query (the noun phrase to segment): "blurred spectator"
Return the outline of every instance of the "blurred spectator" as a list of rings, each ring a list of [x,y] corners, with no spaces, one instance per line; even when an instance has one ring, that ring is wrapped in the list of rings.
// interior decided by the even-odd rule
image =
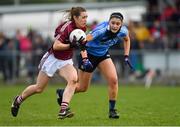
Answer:
[[[5,41],[6,39],[3,33],[1,31],[0,34],[0,71],[2,71],[3,77],[3,81],[6,82],[8,78],[7,76],[6,69],[6,57],[4,56],[6,53],[5,54],[6,50],[6,45]]]
[[[87,33],[91,31],[91,30],[95,28],[98,23],[95,19],[92,23],[87,25],[87,32],[86,30]]]
[[[19,77],[20,73],[20,43],[17,37],[19,37],[15,35],[13,38],[14,44],[14,52],[15,58],[14,62],[16,62],[15,65],[15,73],[16,77]]]
[[[174,14],[176,10],[175,7],[168,3],[167,4],[163,10],[163,12],[161,14],[161,20],[164,21],[169,21],[170,20],[172,15]]]
[[[20,60],[22,64],[21,66],[24,67],[26,67],[27,71],[26,69],[29,78],[31,82],[31,75],[32,77],[31,72],[33,67],[31,66],[33,66],[32,63],[32,41],[26,36],[22,34],[20,30],[17,30],[16,33],[16,37],[19,42],[19,44],[21,56]]]
[[[14,47],[14,41],[11,39],[7,39],[6,41],[7,45],[6,54],[6,71],[8,78],[8,82],[11,83],[15,77],[15,72],[16,68],[15,70],[16,65],[14,64],[16,64],[15,60]]]
[[[33,77],[32,78],[33,81],[35,76],[37,73],[38,68],[37,70],[37,68],[40,61],[43,55],[46,51],[48,48],[48,44],[44,41],[43,37],[39,34],[36,34],[33,39],[32,55],[32,57],[31,61],[28,62],[32,63],[32,68],[30,65],[31,69],[28,69],[32,71],[29,71],[29,76]]]
[[[14,37],[13,39],[7,38],[2,34],[4,33],[0,33],[0,62],[1,60],[0,65],[0,67],[3,73],[3,80],[6,82],[12,83],[16,77],[17,78],[19,75],[19,57],[18,52],[17,52],[19,48],[19,44],[17,40]]]
[[[175,38],[174,42],[175,40],[173,47],[173,49],[180,50],[180,33],[178,34],[176,34]]]
[[[155,20],[157,21],[154,21],[153,25],[150,29],[151,38],[150,36],[151,48],[154,49],[164,49],[166,47],[167,49],[167,44],[166,33],[164,29],[162,28],[159,20]]]
[[[131,39],[131,49],[136,50],[140,49],[139,41],[137,40],[136,33],[135,23],[133,21],[129,21],[128,27],[129,31],[130,41]]]
[[[44,40],[46,44],[48,46],[48,50],[52,45],[52,41],[53,43],[51,36],[49,35],[44,39],[46,40]]]
[[[48,45],[47,44],[44,40],[40,34],[37,34],[34,38],[32,50],[33,56],[33,62],[34,60],[33,65],[39,66],[38,65],[40,60],[43,54],[45,53],[46,49],[48,49]]]
[[[174,32],[177,33],[177,32],[180,33],[180,0],[177,0],[176,4],[176,8],[175,12],[171,15],[171,21],[174,28]]]
[[[129,21],[129,26],[128,24],[129,28],[128,26],[129,30],[129,34],[131,42],[131,49],[133,50],[130,54],[130,59],[134,68],[137,70],[139,70],[139,68],[141,65],[142,64],[141,59],[142,55],[138,52],[140,48],[140,43],[137,38],[136,33],[137,30],[135,29],[138,27],[135,27],[135,22],[131,21]]]
[[[90,28],[92,30],[97,26],[98,22],[99,21],[94,20],[91,25]]]
[[[143,15],[143,21],[145,21],[147,25],[148,28],[152,27],[153,24],[152,23],[156,20],[160,19],[160,13],[158,7],[158,0],[147,0],[147,9],[146,7],[147,12]]]
[[[141,49],[146,48],[148,48],[149,39],[150,37],[150,33],[148,29],[144,24],[143,22],[136,22],[135,25],[135,29],[134,30],[136,37],[136,38],[139,43],[139,45]]]
[[[33,29],[31,28],[28,30],[27,37],[32,43],[36,35],[36,31]]]
[[[23,35],[22,34],[19,29],[18,31],[17,29],[16,33],[16,37],[18,40],[20,44],[20,51],[24,53],[26,53],[30,52],[32,47],[32,43],[29,38]]]

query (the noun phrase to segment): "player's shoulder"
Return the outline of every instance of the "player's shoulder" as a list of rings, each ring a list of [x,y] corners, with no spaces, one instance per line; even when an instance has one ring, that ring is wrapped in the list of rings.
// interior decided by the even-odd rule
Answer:
[[[59,25],[57,28],[59,28],[60,32],[66,31],[65,30],[70,28],[73,27],[73,22],[72,21],[68,21],[66,22],[65,22]]]
[[[123,25],[121,28],[121,32],[123,32],[128,31],[128,30],[127,26]]]
[[[64,22],[60,24],[59,24],[55,31],[55,36],[57,36],[59,34],[63,34],[68,36],[70,32],[74,29],[74,25],[72,21],[66,21],[68,22]]]
[[[126,35],[128,34],[128,30],[127,26],[123,25],[120,30],[120,33],[122,33]]]
[[[105,32],[108,26],[108,22],[104,21],[105,22],[102,22],[96,26],[94,30],[92,31],[102,31],[103,32],[104,30]]]
[[[96,29],[104,28],[108,26],[108,22],[106,21],[104,21],[100,23],[96,26],[95,30]]]

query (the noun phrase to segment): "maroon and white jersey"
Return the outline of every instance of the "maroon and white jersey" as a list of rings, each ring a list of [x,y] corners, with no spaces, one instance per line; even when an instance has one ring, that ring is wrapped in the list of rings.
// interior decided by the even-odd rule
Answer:
[[[54,37],[62,43],[66,44],[70,43],[69,40],[69,36],[71,32],[75,29],[77,29],[75,22],[71,21],[69,21],[61,24],[56,28]],[[54,54],[55,58],[63,60],[67,60],[72,58],[73,54],[73,48],[70,48],[66,50],[60,51],[62,50],[53,50],[53,48],[52,48],[48,51],[51,52]],[[86,28],[80,28],[84,31],[86,31]]]

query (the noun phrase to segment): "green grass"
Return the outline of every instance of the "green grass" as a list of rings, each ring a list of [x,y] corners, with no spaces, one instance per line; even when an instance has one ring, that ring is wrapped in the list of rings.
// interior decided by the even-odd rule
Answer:
[[[49,86],[42,94],[32,96],[25,101],[21,106],[20,112],[16,118],[12,117],[10,113],[10,108],[13,97],[22,91],[26,86],[17,85],[11,86],[0,85],[0,126],[11,125],[11,126],[18,125],[16,126],[24,125],[33,126],[37,125],[54,126],[73,125],[77,126],[86,125],[92,126],[93,125],[111,126],[120,125],[122,126],[127,125],[133,125],[137,126],[144,125],[142,126],[157,125],[168,126],[173,125],[180,126],[180,87],[169,87],[155,86],[148,90],[144,89],[144,87],[136,86],[120,86],[117,104],[117,108],[121,114],[120,119],[116,120],[112,120],[107,118],[108,112],[108,105],[107,86],[103,85],[92,85],[89,90],[85,93],[77,94],[74,96],[70,106],[73,111],[75,111],[75,116],[70,119],[65,119],[63,120],[57,119],[57,115],[59,108],[56,102],[56,98],[55,91],[58,86],[54,85]]]

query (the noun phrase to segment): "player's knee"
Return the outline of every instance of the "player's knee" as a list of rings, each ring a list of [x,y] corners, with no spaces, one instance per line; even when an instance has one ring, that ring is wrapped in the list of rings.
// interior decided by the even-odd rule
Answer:
[[[78,78],[74,77],[73,76],[70,80],[69,78],[68,84],[76,84],[78,82]]]
[[[110,83],[111,87],[116,87],[118,84],[118,79],[115,77],[111,77],[109,80],[109,85]]]

